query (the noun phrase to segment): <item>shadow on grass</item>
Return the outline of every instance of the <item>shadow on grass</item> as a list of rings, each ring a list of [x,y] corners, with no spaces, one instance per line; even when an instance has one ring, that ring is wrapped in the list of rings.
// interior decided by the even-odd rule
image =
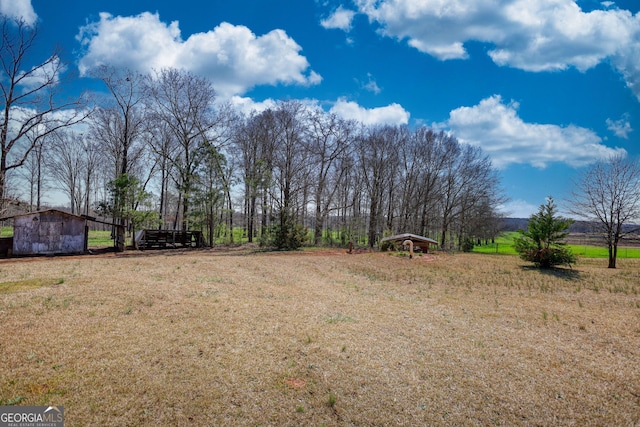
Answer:
[[[574,269],[568,268],[561,268],[557,267],[549,268],[542,268],[531,265],[526,266],[521,267],[523,271],[536,271],[542,274],[556,277],[557,278],[569,281],[579,280],[581,279],[581,275],[580,271]]]

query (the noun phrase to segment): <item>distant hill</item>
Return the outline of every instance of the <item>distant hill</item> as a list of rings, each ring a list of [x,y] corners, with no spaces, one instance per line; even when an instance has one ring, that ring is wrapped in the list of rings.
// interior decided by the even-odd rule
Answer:
[[[500,230],[506,232],[513,231],[517,231],[520,229],[526,230],[528,225],[528,218],[502,218]],[[574,233],[592,233],[596,231],[596,229],[593,223],[585,221],[576,221],[569,227],[569,232]],[[640,228],[640,226],[635,224],[626,224],[623,228],[626,232]]]
[[[500,230],[507,232],[512,231],[516,231],[520,229],[526,230],[528,223],[528,218],[501,218]]]

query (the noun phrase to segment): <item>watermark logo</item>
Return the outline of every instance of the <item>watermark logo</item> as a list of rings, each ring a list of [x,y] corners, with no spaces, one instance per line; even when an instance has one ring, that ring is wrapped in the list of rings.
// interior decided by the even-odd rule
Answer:
[[[0,406],[0,427],[64,427],[64,406]]]

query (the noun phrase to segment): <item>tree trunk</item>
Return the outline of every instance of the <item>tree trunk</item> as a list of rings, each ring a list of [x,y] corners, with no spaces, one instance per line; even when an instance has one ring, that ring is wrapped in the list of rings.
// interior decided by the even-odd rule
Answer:
[[[608,268],[616,269],[617,249],[617,244],[611,244],[613,245],[609,245],[609,253]]]
[[[186,232],[188,226],[188,222],[187,218],[189,211],[189,198],[185,195],[183,198],[183,213],[181,229]]]
[[[164,209],[165,201],[165,196],[166,188],[167,184],[165,175],[166,173],[164,165],[163,165],[161,173],[161,185],[159,205],[159,214],[158,229],[161,230],[164,226],[164,221],[165,207]]]
[[[42,169],[42,154],[41,150],[42,148],[41,145],[36,153],[37,155],[37,165],[36,190],[37,194],[36,201],[37,205],[36,207],[36,211],[40,211],[41,207],[41,201]]]
[[[5,156],[3,152],[0,160],[0,214],[4,214],[5,204],[6,179]]]
[[[173,227],[172,228],[173,230],[177,230],[179,216],[182,197],[182,191],[179,191],[178,195],[178,199],[176,207],[176,211],[173,223]]]
[[[229,239],[230,244],[234,244],[233,225],[233,207],[232,200],[229,188],[229,186],[226,186],[227,201],[228,205],[228,209],[229,221],[228,221],[230,236],[230,241]]]
[[[252,195],[249,200],[247,228],[248,242],[253,244],[253,240],[256,235],[255,224],[256,226],[256,217],[257,209],[256,211],[257,202],[257,198]]]
[[[316,208],[315,217],[314,240],[314,245],[319,246],[322,240],[323,222],[322,207],[321,209],[319,197],[316,197]]]
[[[209,207],[207,215],[208,217],[207,221],[208,223],[208,242],[210,247],[214,247],[214,220],[215,214],[214,209],[214,205],[212,201],[208,202]]]
[[[263,191],[262,204],[261,230],[260,232],[261,240],[261,244],[264,243],[264,239],[267,233],[268,217],[269,214],[268,209],[268,195],[266,189]]]

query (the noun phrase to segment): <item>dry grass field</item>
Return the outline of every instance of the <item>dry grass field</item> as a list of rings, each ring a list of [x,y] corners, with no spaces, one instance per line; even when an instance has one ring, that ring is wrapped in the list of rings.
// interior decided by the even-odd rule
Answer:
[[[257,253],[206,251],[128,253],[120,255],[0,260],[0,355],[0,399],[2,404],[65,405],[66,425],[127,426],[156,425],[372,426],[387,425],[640,425],[640,260],[620,260],[618,270],[608,270],[604,260],[583,260],[571,270],[543,272],[532,269],[517,257],[473,254],[419,256],[413,259],[382,253],[348,255],[343,252]]]

